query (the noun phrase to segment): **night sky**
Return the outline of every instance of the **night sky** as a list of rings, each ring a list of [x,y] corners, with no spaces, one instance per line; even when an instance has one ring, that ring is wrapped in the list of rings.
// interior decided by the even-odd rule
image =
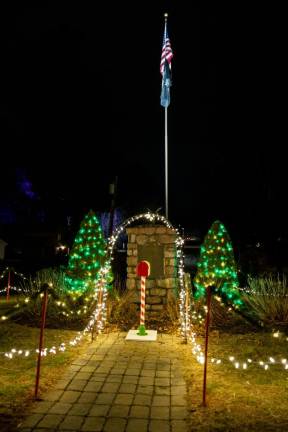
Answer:
[[[188,8],[181,2],[171,8],[166,2],[143,2],[107,3],[98,6],[56,6],[14,9],[1,16],[3,31],[1,65],[1,197],[13,192],[16,169],[25,169],[36,192],[44,200],[63,200],[82,216],[90,207],[97,211],[109,210],[109,184],[118,175],[117,203],[129,216],[148,209],[164,208],[164,110],[160,105],[160,79],[159,67],[164,25],[163,14],[169,12],[168,29],[174,55],[172,62],[173,83],[169,113],[169,205],[170,219],[176,226],[181,225],[187,230],[206,230],[215,219],[221,219],[238,238],[245,234],[254,238],[287,236],[287,182],[285,148],[287,142],[283,106],[287,95],[284,91],[284,56],[281,28],[268,13],[264,15],[231,11],[224,15],[220,10]]]

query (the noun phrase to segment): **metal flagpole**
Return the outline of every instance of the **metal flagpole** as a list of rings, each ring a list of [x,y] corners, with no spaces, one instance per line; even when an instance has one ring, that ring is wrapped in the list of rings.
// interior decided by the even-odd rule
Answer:
[[[167,220],[168,218],[168,107],[165,107],[165,214]],[[164,13],[165,21],[165,28],[166,30],[167,23],[168,13]],[[166,41],[165,44],[166,46]]]
[[[170,65],[173,55],[169,38],[167,28],[167,21],[168,15],[166,12],[164,15],[165,20],[164,29],[163,43],[161,57],[160,67],[160,71],[162,75],[162,86],[161,90],[160,103],[165,109],[165,215],[168,220],[168,157],[168,107],[170,103],[171,72],[170,74],[171,65]]]
[[[168,218],[168,109],[169,108],[165,107],[165,214],[167,220]]]

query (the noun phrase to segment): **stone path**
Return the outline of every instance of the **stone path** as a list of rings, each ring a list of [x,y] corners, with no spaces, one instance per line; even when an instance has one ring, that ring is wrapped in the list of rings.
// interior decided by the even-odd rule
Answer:
[[[20,427],[21,432],[57,430],[73,431],[138,432],[187,432],[186,386],[181,372],[181,358],[180,339],[175,336],[159,334],[157,342],[147,342],[125,341],[126,333],[111,333],[107,335],[102,335],[88,347],[86,355],[74,361],[65,375],[57,384],[54,390],[42,396],[43,400],[35,403],[30,413],[23,422]]]

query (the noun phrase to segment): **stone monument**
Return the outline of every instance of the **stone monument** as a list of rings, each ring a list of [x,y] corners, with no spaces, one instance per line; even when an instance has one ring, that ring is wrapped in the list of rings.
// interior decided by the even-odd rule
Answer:
[[[161,315],[170,299],[175,296],[174,292],[177,282],[177,270],[176,247],[175,242],[177,235],[173,229],[159,225],[142,225],[140,226],[130,227],[126,229],[128,237],[127,258],[127,280],[126,285],[128,290],[132,290],[136,293],[132,300],[136,303],[140,303],[140,279],[136,274],[136,267],[138,262],[145,260],[150,263],[151,271],[149,276],[146,281],[146,312],[147,318],[156,318]]]

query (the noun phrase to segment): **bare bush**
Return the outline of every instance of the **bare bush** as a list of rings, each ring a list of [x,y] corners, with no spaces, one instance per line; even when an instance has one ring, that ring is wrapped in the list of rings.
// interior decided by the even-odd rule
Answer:
[[[138,324],[139,313],[137,311],[137,305],[133,301],[135,295],[134,291],[127,290],[120,294],[117,289],[113,288],[109,293],[107,301],[107,321],[111,323],[118,326],[121,330],[126,331],[134,327]]]

